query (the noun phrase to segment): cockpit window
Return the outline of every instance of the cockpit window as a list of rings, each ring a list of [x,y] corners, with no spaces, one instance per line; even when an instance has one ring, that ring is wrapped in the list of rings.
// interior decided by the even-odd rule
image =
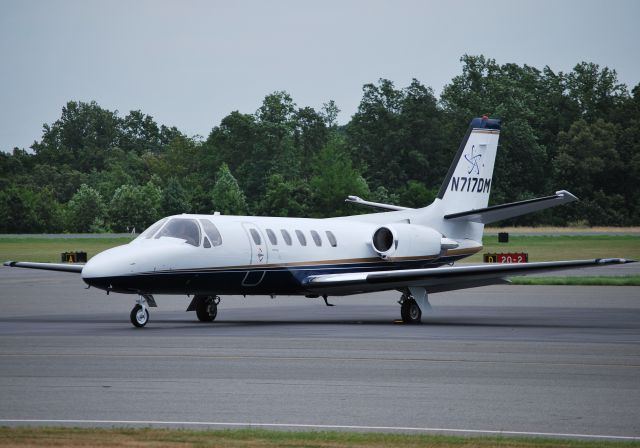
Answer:
[[[153,236],[167,220],[169,218],[163,218],[150,226],[142,233],[136,238],[138,239],[151,239]]]
[[[222,238],[220,233],[217,228],[212,222],[207,219],[199,219],[200,222],[206,235],[208,236],[213,246],[218,246],[222,245]]]
[[[164,237],[171,237],[185,240],[185,242],[194,246],[199,246],[200,242],[200,229],[195,219],[181,218],[174,218],[169,221],[155,237],[157,239]]]

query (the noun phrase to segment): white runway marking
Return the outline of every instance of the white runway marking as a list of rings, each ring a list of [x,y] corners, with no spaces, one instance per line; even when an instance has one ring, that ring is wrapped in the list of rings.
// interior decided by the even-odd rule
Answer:
[[[67,420],[45,419],[0,419],[0,423],[24,423],[47,424],[89,424],[112,425],[144,425],[151,426],[155,425],[196,426],[209,426],[255,428],[289,428],[312,429],[341,430],[395,431],[430,432],[439,433],[474,434],[520,436],[567,437],[572,438],[599,439],[628,440],[640,440],[640,436],[628,436],[606,435],[562,433],[498,430],[466,429],[417,427],[372,426],[358,425],[295,424],[275,423],[251,423],[229,422],[205,422],[138,420]]]

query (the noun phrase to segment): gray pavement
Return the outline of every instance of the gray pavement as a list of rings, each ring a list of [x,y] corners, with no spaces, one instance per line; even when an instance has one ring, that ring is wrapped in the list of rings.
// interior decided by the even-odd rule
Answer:
[[[0,268],[0,424],[19,424],[19,420],[68,420],[72,425],[114,426],[156,423],[165,426],[277,424],[289,429],[305,425],[321,429],[331,427],[440,429],[640,437],[640,288],[496,286],[432,295],[433,312],[424,318],[424,326],[409,326],[398,324],[397,293],[381,293],[330,299],[338,306],[326,308],[321,300],[288,297],[270,298],[223,297],[216,323],[202,324],[184,310],[189,301],[184,297],[157,296],[160,308],[153,310],[146,329],[134,329],[127,320],[134,297],[84,289],[78,275],[4,268]]]

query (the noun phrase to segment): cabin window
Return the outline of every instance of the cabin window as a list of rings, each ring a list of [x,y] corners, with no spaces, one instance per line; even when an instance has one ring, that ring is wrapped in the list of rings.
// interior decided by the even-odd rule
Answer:
[[[281,229],[281,233],[286,244],[290,246],[292,245],[292,239],[288,231],[284,229]]]
[[[253,228],[249,229],[249,230],[255,244],[258,245],[258,246],[262,244],[261,242],[261,238],[258,232]]]
[[[201,223],[204,230],[209,239],[212,246],[219,246],[222,244],[222,238],[220,233],[217,228],[210,220],[206,219],[200,219],[200,223]]]
[[[150,226],[142,233],[139,235],[137,239],[151,239],[153,236],[167,220],[169,218],[163,218]]]
[[[307,242],[306,243],[306,238],[302,231],[298,230],[295,230],[295,232],[299,241],[302,246],[306,246]]]
[[[331,246],[334,247],[338,246],[337,245],[337,241],[335,235],[330,231],[325,231],[326,234]]]
[[[266,232],[270,242],[271,242],[272,245],[277,245],[277,239],[275,233],[270,229],[266,229]]]
[[[200,233],[200,228],[195,219],[181,218],[173,218],[168,222],[156,236],[155,238],[158,239],[162,237],[168,237],[182,239],[187,243],[194,246],[199,246],[201,238]]]
[[[206,237],[204,237],[203,247],[206,248],[210,248],[211,246],[211,244],[208,238]]]
[[[316,245],[316,246],[320,247],[322,245],[322,241],[320,235],[315,230],[311,230],[310,232],[313,239]]]

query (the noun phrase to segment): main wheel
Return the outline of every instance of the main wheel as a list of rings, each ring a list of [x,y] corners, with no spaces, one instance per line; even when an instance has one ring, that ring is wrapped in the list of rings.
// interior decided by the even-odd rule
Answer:
[[[404,323],[411,324],[417,324],[421,322],[421,312],[420,308],[414,298],[409,298],[404,300],[401,306],[401,316]]]
[[[133,308],[130,314],[130,318],[131,322],[134,326],[139,328],[143,327],[147,324],[149,319],[149,315],[148,311],[139,304],[136,304]]]
[[[217,313],[217,304],[212,296],[198,296],[196,303],[196,314],[199,321],[204,322],[211,322],[216,319]]]

